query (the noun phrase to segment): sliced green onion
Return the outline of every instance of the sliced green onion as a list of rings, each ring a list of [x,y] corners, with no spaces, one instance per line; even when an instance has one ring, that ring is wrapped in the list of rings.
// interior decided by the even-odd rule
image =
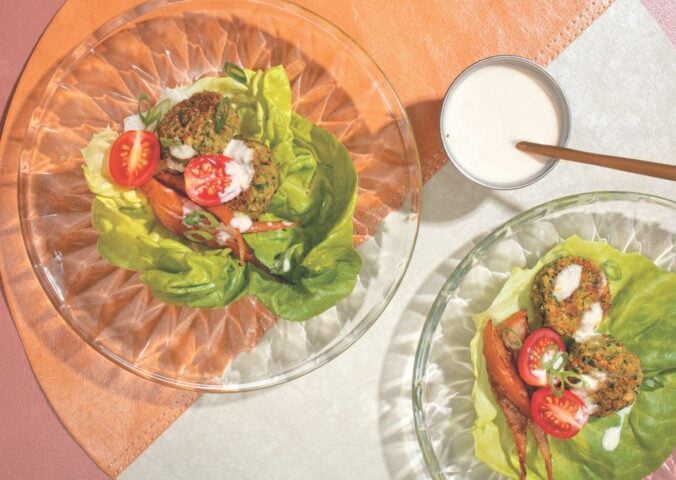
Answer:
[[[662,381],[659,377],[652,377],[644,379],[642,384],[641,389],[645,391],[653,391],[662,388],[664,385]]]
[[[611,260],[608,260],[600,264],[607,279],[614,281],[619,281],[622,277],[622,271],[620,266],[616,262]]]
[[[229,76],[235,80],[245,85],[247,81],[247,76],[245,71],[240,67],[232,63],[226,62],[223,68],[225,75]]]
[[[502,332],[502,337],[503,343],[513,350],[517,350],[522,349],[523,343],[520,337],[512,328],[508,327],[503,327]]]
[[[138,98],[137,107],[137,111],[140,118],[144,125],[147,126],[148,124],[148,114],[151,108],[151,101],[149,96],[145,93],[141,93]],[[144,105],[146,106],[145,111],[144,110]]]
[[[190,213],[183,218],[183,224],[190,227],[217,228],[220,224],[217,218],[212,214],[205,211],[199,210]]]
[[[156,105],[151,107],[151,99],[146,93],[141,93],[138,98],[137,108],[139,117],[146,128],[149,127],[158,121],[166,112],[170,106],[170,100],[166,99]]]
[[[560,398],[563,394],[565,387],[564,383],[559,376],[553,375],[549,375],[548,378],[549,387],[555,395],[556,397]]]
[[[540,368],[546,370],[550,370],[556,362],[559,356],[560,352],[558,345],[553,343],[548,345],[540,357]],[[552,357],[547,360],[544,359],[548,357]]]
[[[230,109],[230,100],[228,97],[224,97],[219,103],[214,113],[213,119],[214,123],[214,129],[216,133],[221,133],[226,124]]]
[[[170,138],[164,137],[160,137],[159,139],[162,146],[166,148],[175,147],[181,146],[182,144],[181,140],[177,137]]]
[[[564,383],[569,387],[577,387],[579,382],[581,382],[588,386],[588,381],[581,375],[576,372],[572,371],[565,370],[560,372],[560,377],[563,383]],[[570,379],[576,380],[572,382]]]
[[[183,234],[187,239],[194,242],[203,243],[211,240],[214,238],[212,234],[206,231],[202,230],[186,230]]]

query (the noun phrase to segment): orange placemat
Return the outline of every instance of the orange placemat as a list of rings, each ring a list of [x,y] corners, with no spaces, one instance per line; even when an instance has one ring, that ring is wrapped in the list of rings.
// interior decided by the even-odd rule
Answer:
[[[88,347],[61,319],[42,292],[32,270],[21,239],[16,200],[16,182],[20,147],[27,124],[46,79],[51,76],[54,64],[102,23],[141,1],[92,2],[84,0],[69,0],[55,17],[38,44],[18,84],[7,117],[0,145],[0,188],[3,200],[0,204],[0,230],[3,240],[0,244],[0,266],[9,306],[36,376],[55,411],[77,441],[107,474],[116,476],[185,410],[199,395],[153,384],[115,366]],[[417,140],[424,178],[429,179],[446,161],[438,134],[438,120],[442,97],[449,83],[465,66],[482,57],[500,53],[519,54],[545,65],[573,40],[610,4],[610,0],[579,0],[564,2],[542,2],[538,0],[502,1],[427,0],[394,5],[387,0],[353,1],[304,0],[299,3],[327,18],[344,30],[371,54],[389,77],[407,108]]]

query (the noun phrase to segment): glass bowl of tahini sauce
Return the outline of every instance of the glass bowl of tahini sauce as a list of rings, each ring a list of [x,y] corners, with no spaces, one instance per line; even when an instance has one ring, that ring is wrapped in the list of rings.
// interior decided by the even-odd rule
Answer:
[[[540,179],[555,166],[557,159],[521,152],[514,147],[520,140],[550,145],[565,146],[568,140],[570,129],[570,109],[561,87],[545,69],[525,58],[511,55],[501,55],[486,58],[473,64],[466,69],[453,81],[444,98],[441,111],[440,128],[442,143],[451,162],[468,178],[481,185],[496,189],[512,189],[524,187]]]

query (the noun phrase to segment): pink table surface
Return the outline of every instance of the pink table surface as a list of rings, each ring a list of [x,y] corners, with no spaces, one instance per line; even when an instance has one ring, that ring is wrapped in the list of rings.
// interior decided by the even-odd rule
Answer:
[[[107,478],[73,439],[53,412],[32,372],[15,327],[8,312],[4,299],[0,296],[0,389],[0,478],[8,480],[27,480],[36,479],[65,480],[84,479],[93,480]],[[0,108],[4,115],[9,98],[25,64],[46,26],[62,4],[64,0],[0,0],[0,10],[3,16],[3,27],[0,31],[0,45],[4,46],[0,60]]]
[[[66,431],[44,397],[30,367],[3,298],[0,296],[0,419],[0,477],[4,479],[49,479],[54,480],[97,479],[106,477]],[[46,26],[62,4],[64,0],[0,0],[0,9],[3,13],[3,27],[0,31],[0,45],[4,46],[0,62],[0,106],[4,115],[11,93],[24,65]],[[643,3],[670,37],[676,44],[676,4],[671,0],[643,0]]]

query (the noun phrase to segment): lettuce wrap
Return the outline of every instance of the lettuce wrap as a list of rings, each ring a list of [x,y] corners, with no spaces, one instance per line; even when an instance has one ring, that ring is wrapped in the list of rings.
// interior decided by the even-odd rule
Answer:
[[[637,399],[623,423],[619,444],[614,451],[607,451],[601,446],[605,429],[622,424],[618,413],[604,418],[592,417],[576,436],[568,441],[549,437],[555,479],[639,479],[657,469],[676,447],[676,338],[676,275],[662,270],[642,255],[621,253],[605,243],[584,241],[577,237],[572,237],[550,250],[531,270],[514,269],[489,309],[474,317],[477,332],[470,345],[476,380],[472,394],[476,415],[473,431],[476,456],[496,472],[511,478],[519,478],[519,466],[511,433],[490,389],[483,355],[482,332],[489,317],[497,324],[519,309],[528,309],[528,319],[534,319],[530,296],[533,279],[541,267],[559,257],[570,255],[588,258],[602,267],[609,281],[612,307],[596,331],[617,337],[641,359],[644,378]],[[547,479],[543,462],[533,438],[529,433],[528,457],[528,479]]]
[[[285,277],[291,283],[283,283],[248,264],[241,265],[228,249],[210,249],[174,235],[160,224],[141,191],[116,186],[110,179],[107,169],[108,152],[118,133],[110,129],[97,133],[82,152],[85,162],[83,170],[89,188],[95,195],[92,208],[92,224],[99,233],[98,248],[101,255],[117,266],[141,272],[140,279],[151,288],[156,297],[167,303],[204,308],[222,307],[245,295],[254,295],[275,314],[289,320],[306,320],[329,308],[352,292],[362,262],[352,242],[353,228],[352,220],[357,198],[357,176],[347,151],[334,135],[291,111],[291,89],[283,67],[277,66],[265,71],[246,71],[246,78],[237,80],[227,76],[203,78],[191,85],[163,91],[157,105],[167,98],[172,105],[200,91],[215,91],[229,98],[236,107],[242,136],[258,140],[270,148],[273,160],[279,165],[280,185],[261,221],[285,220],[298,224],[290,229],[243,235],[258,259],[274,273]]]

